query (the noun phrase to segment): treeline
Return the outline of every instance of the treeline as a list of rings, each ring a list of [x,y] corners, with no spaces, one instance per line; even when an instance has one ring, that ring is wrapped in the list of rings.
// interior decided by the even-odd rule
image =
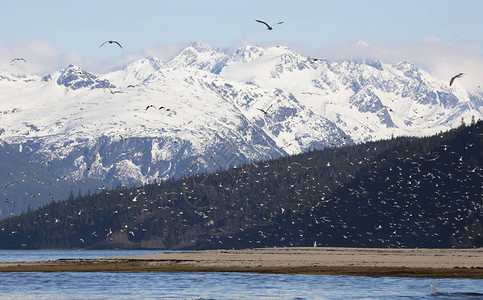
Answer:
[[[298,155],[236,167],[210,174],[200,174],[134,188],[120,188],[84,196],[72,197],[67,201],[55,202],[36,210],[0,222],[0,247],[6,249],[73,248],[130,248],[191,249],[302,246],[395,247],[483,247],[482,209],[483,205],[482,184],[483,180],[482,157],[483,121],[426,138],[403,137],[384,141],[370,142],[355,146],[312,151]]]

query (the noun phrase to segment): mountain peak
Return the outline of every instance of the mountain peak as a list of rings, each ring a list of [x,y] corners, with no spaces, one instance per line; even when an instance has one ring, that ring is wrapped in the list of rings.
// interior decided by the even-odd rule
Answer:
[[[199,52],[206,52],[214,50],[210,45],[196,41],[192,41],[189,47],[190,47],[194,49]]]
[[[62,85],[73,90],[77,90],[83,88],[88,88],[92,89],[99,88],[108,88],[113,87],[108,80],[100,80],[98,76],[88,72],[84,70],[80,67],[75,65],[70,65],[65,69],[60,71],[57,81],[57,85]],[[50,81],[53,77],[51,74],[43,78],[44,81]]]
[[[188,47],[183,50],[174,58],[167,64],[169,67],[194,68],[218,74],[224,66],[228,59],[228,55],[224,52],[217,48],[212,48],[211,46],[195,41],[193,41]]]
[[[417,71],[418,69],[415,64],[409,61],[402,61],[394,65],[395,68],[402,71]]]
[[[262,56],[265,50],[264,48],[256,46],[245,46],[236,50],[232,55],[230,60],[234,62],[249,62],[257,59],[261,56]]]
[[[151,65],[157,69],[159,69],[161,68],[163,64],[162,60],[156,57],[150,56],[146,56],[135,61],[128,65],[142,65],[147,64]]]
[[[377,59],[368,59],[364,61],[365,64],[374,68],[378,70],[382,71],[384,70],[383,65],[381,61]]]
[[[132,83],[146,80],[150,76],[155,73],[161,70],[164,66],[162,60],[151,56],[146,56],[148,57],[141,58],[127,65],[123,70],[119,71],[122,75],[121,76],[124,80],[132,82]]]
[[[286,46],[277,45],[275,46],[266,47],[264,55],[269,55],[280,56],[286,54],[293,54],[297,52],[295,52]]]

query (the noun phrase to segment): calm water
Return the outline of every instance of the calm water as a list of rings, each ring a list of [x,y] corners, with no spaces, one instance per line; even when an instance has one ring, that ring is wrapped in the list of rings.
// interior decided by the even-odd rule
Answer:
[[[0,299],[168,299],[328,299],[483,299],[483,280],[459,279],[427,279],[383,277],[322,276],[318,275],[270,275],[238,273],[67,273],[0,273]],[[0,251],[1,261],[40,260],[51,260],[61,258],[87,258],[152,253],[160,251]],[[432,296],[432,287],[440,293]],[[481,293],[474,296],[465,293]]]
[[[80,258],[84,259],[112,257],[145,254],[150,254],[163,252],[163,250],[0,250],[0,262],[32,261],[42,261],[62,259],[69,259]]]

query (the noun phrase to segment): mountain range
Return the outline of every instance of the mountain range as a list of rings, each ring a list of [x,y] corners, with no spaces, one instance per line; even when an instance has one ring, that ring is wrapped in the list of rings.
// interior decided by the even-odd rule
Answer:
[[[211,172],[232,166],[306,152],[310,150],[350,145],[397,136],[425,136],[459,126],[463,122],[483,119],[483,93],[465,90],[456,81],[450,88],[449,80],[437,78],[406,61],[395,64],[385,64],[377,60],[336,62],[306,57],[283,46],[265,47],[245,46],[231,54],[205,44],[194,42],[167,63],[153,57],[139,59],[118,70],[103,74],[95,74],[74,65],[45,76],[0,72],[0,156],[2,197],[0,219],[53,201],[65,200],[69,195],[119,186],[133,186],[205,172]]]

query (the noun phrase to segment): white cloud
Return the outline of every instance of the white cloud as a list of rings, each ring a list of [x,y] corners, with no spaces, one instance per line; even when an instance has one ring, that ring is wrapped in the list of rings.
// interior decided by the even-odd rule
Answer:
[[[166,62],[170,60],[175,56],[183,49],[188,46],[190,42],[182,42],[145,48],[139,52],[130,52],[107,59],[96,59],[83,57],[75,52],[60,50],[51,44],[40,41],[34,41],[26,43],[17,43],[4,47],[0,47],[0,69],[13,73],[32,73],[42,76],[59,70],[65,68],[71,64],[77,65],[90,72],[101,74],[106,72],[124,67],[127,64],[142,57],[151,56],[157,57]],[[12,59],[21,57],[25,59],[28,63],[17,61],[11,63]]]
[[[0,47],[0,67],[2,70],[6,70],[12,73],[32,73],[40,75],[44,75],[49,73],[66,67],[70,64],[85,65],[93,65],[95,61],[80,57],[77,53],[70,51],[62,51],[58,49],[51,44],[39,41],[32,41],[34,42],[22,43],[17,43],[4,47]],[[11,62],[12,59],[21,57],[25,59],[27,63],[20,61]]]
[[[186,41],[182,42],[167,44],[163,44],[152,47],[148,47],[143,49],[141,55],[142,57],[148,56],[152,56],[160,59],[164,62],[168,62],[177,55],[184,49],[189,46],[191,42]]]
[[[483,57],[478,48],[476,43],[468,41],[449,42],[434,36],[429,36],[404,44],[373,44],[363,40],[348,42],[316,49],[301,45],[287,45],[291,48],[307,56],[321,57],[336,61],[349,60],[378,59],[385,63],[395,63],[406,60],[412,62],[440,79],[447,80],[456,74],[462,72],[467,74],[457,82],[468,89],[482,91],[478,86],[483,87]],[[187,41],[148,47],[138,52],[132,52],[108,59],[94,59],[81,56],[75,52],[61,50],[48,43],[39,41],[24,43],[17,43],[4,47],[0,47],[0,69],[15,73],[32,73],[40,75],[45,75],[64,68],[71,64],[79,65],[90,72],[101,74],[111,70],[118,69],[139,58],[147,56],[154,56],[165,62],[170,60],[191,43]],[[225,49],[229,53],[242,46],[250,44],[251,36],[246,35]],[[24,57],[29,63],[19,62],[9,63],[15,57]]]

